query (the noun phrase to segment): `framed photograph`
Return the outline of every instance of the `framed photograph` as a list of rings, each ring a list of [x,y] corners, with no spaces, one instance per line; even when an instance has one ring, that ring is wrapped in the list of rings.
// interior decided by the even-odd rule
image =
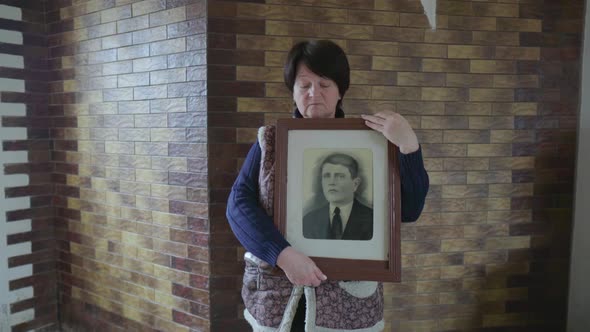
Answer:
[[[311,257],[321,270],[332,280],[366,280],[396,282],[401,281],[400,244],[400,186],[396,147],[381,134],[367,127],[362,119],[278,119],[276,130],[276,146],[274,223],[293,247]]]

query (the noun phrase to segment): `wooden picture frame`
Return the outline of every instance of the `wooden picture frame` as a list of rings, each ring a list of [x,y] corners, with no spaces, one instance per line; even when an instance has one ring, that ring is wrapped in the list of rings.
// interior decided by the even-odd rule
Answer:
[[[293,247],[311,257],[319,268],[332,280],[359,280],[393,282],[401,282],[400,197],[400,187],[397,148],[380,133],[368,128],[362,119],[279,119],[276,126],[275,167],[274,223]],[[340,240],[331,239],[322,232],[326,227],[330,228],[330,207],[344,190],[329,189],[327,170],[324,166],[327,158],[336,154],[352,157],[358,166],[358,172],[353,185],[346,187],[354,192],[354,204],[348,215],[357,217],[348,219]],[[362,235],[361,229],[354,225],[368,225],[368,217],[359,224],[357,211],[361,208],[372,216],[369,237]],[[320,233],[311,233],[311,227],[318,228]]]

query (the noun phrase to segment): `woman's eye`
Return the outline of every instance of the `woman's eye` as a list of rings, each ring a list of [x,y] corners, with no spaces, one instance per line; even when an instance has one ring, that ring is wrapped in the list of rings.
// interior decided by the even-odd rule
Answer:
[[[325,88],[331,87],[330,86],[330,84],[328,83],[320,83],[320,87]]]

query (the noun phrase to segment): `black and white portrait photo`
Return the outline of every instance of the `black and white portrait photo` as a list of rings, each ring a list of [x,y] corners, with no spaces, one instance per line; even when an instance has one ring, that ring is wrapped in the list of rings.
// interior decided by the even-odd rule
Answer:
[[[315,149],[311,148],[305,150],[303,154],[303,179],[303,199],[305,203],[303,207],[303,237],[307,239],[340,240],[372,240],[374,228],[372,188],[373,184],[372,163],[372,151],[368,149]]]

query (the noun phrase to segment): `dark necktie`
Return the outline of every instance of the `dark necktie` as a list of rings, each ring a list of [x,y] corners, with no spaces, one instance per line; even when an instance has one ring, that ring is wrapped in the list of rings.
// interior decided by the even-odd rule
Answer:
[[[331,239],[341,239],[342,237],[342,228],[343,228],[342,224],[342,220],[340,214],[340,210],[337,206],[334,210],[334,215],[332,220],[331,231]]]

